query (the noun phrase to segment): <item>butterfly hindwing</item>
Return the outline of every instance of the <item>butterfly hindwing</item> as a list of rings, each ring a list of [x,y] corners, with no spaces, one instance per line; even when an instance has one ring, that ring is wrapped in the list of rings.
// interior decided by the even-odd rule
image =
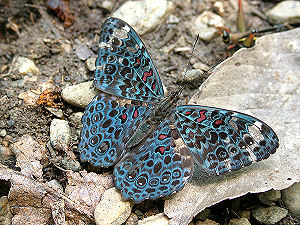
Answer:
[[[163,121],[156,130],[146,141],[141,147],[127,153],[115,167],[114,172],[116,188],[122,191],[122,196],[126,199],[132,199],[136,202],[140,202],[146,199],[155,199],[163,196],[167,196],[182,189],[193,173],[193,163],[192,158],[186,147],[177,132],[174,125],[172,125],[170,121]]]
[[[267,158],[275,151],[278,146],[278,138],[273,130],[265,123],[251,116],[242,113],[216,108],[194,105],[188,105],[186,106],[179,106],[174,109],[173,115],[175,119],[175,124],[178,129],[180,134],[191,153],[194,156],[195,162],[211,175],[216,174],[220,174],[241,168],[249,165],[253,162]]]
[[[103,93],[96,96],[89,104],[86,108],[82,119],[83,127],[81,133],[81,140],[79,146],[79,150],[81,153],[81,159],[84,161],[88,161],[95,166],[109,167],[117,163],[127,150],[125,145],[129,138],[133,133],[136,128],[150,112],[149,107],[143,106],[141,102],[136,101],[124,100]]]
[[[137,33],[125,22],[119,19],[110,17],[104,23],[101,30],[100,37],[99,53],[96,62],[96,67],[94,84],[99,89],[105,92],[118,96],[126,98],[148,102],[158,102],[164,95],[161,80],[149,54]]]

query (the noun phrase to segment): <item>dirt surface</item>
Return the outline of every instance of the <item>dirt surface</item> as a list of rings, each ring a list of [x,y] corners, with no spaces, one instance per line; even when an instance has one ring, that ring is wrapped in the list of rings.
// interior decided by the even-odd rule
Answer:
[[[87,4],[91,1],[70,1],[70,8],[74,14],[74,23],[69,27],[65,28],[62,20],[46,8],[46,1],[38,0],[19,1],[15,0],[5,0],[4,4],[0,4],[0,12],[5,12],[0,15],[0,130],[6,130],[6,135],[0,137],[1,145],[8,146],[12,143],[17,142],[20,137],[26,134],[30,135],[36,140],[42,143],[49,141],[49,127],[52,120],[55,116],[41,106],[35,107],[27,104],[18,97],[20,93],[35,89],[44,82],[50,82],[60,89],[66,86],[92,80],[94,73],[88,70],[84,61],[80,60],[75,53],[75,48],[78,43],[86,43],[96,56],[101,24],[111,13],[101,8],[96,4]],[[205,10],[214,11],[214,0],[204,1],[174,1],[177,5],[173,14],[181,21],[176,24],[169,24],[165,21],[154,31],[143,36],[142,38],[150,53],[162,78],[164,85],[170,90],[175,90],[178,86],[177,80],[186,68],[191,52],[184,52],[176,53],[172,51],[168,54],[163,54],[160,50],[163,46],[175,43],[182,35],[185,39],[189,48],[193,45],[195,38],[188,29],[193,19]],[[227,45],[218,37],[208,42],[198,41],[192,61],[204,63],[210,67],[225,59],[228,55]],[[17,56],[23,56],[32,59],[41,72],[33,79],[26,79],[16,73],[9,73],[13,60]],[[229,1],[222,0],[226,12],[221,16],[225,19],[227,28],[236,32],[236,25],[237,9],[233,7]],[[270,27],[270,23],[249,12],[245,14],[248,28],[264,29]],[[204,76],[191,86],[187,86],[182,97],[182,103],[191,97],[207,76]],[[263,13],[275,5],[275,1],[252,1],[251,7]],[[63,103],[64,119],[73,112],[84,111]],[[73,134],[73,146],[75,153],[79,139],[75,133],[76,125],[71,123]],[[47,168],[47,179],[61,177],[50,174],[57,173],[57,169]],[[151,212],[147,204],[136,206],[141,212],[146,208]],[[162,210],[162,204],[158,201],[158,206],[153,209],[153,213]],[[126,1],[116,1],[114,9],[115,10]],[[172,33],[172,38],[166,41],[165,37],[168,32]],[[12,29],[15,25],[18,29]]]

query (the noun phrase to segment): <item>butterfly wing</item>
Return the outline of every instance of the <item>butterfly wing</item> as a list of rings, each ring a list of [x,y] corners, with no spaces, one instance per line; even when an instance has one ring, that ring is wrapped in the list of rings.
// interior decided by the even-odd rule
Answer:
[[[108,95],[103,93],[96,96],[94,98],[85,109],[84,115],[82,118],[83,127],[81,133],[81,140],[78,147],[81,154],[82,161],[88,161],[95,166],[109,167],[116,164],[125,153],[126,151],[125,145],[129,138],[134,132],[134,131],[138,126],[150,112],[150,108],[137,101],[132,101]]]
[[[117,189],[121,190],[122,196],[126,199],[132,199],[137,203],[147,199],[154,199],[172,194],[173,192],[181,190],[193,173],[193,163],[192,158],[187,148],[184,144],[175,126],[168,120],[163,122],[162,122],[152,135],[147,139],[143,146],[139,146],[125,155],[120,162],[116,165],[114,170],[115,184]]]
[[[99,89],[110,94],[126,98],[148,102],[159,101],[164,95],[161,80],[149,54],[142,41],[132,27],[122,20],[116,18],[110,17],[104,23],[101,30],[100,37],[99,53],[96,62],[96,67],[94,84]]]
[[[176,127],[178,128],[180,134],[193,156],[196,162],[206,171],[210,174],[220,174],[241,168],[249,165],[253,162],[268,158],[271,154],[275,152],[279,145],[279,141],[274,131],[265,123],[251,116],[242,113],[216,108],[194,105],[176,107],[173,112]]]

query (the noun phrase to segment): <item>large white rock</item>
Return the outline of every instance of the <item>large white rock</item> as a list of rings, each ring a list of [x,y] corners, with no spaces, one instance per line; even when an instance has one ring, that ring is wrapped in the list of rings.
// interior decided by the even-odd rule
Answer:
[[[293,24],[300,23],[300,1],[283,1],[279,3],[266,13],[269,22],[273,24],[281,24],[286,22],[287,23]]]
[[[186,224],[203,209],[226,199],[231,199],[250,193],[264,192],[271,189],[280,190],[289,187],[294,183],[300,181],[300,158],[299,154],[300,144],[299,132],[300,128],[300,66],[299,62],[300,48],[300,28],[289,31],[265,36],[258,39],[257,44],[254,48],[240,50],[235,55],[216,67],[213,73],[201,87],[200,92],[191,99],[190,104],[198,104],[230,109],[250,114],[264,121],[274,129],[279,138],[280,145],[275,154],[268,159],[252,165],[241,170],[218,177],[196,177],[180,191],[165,202],[165,214],[171,219],[169,224]]]
[[[114,12],[112,16],[119,18],[125,21],[129,24],[141,35],[151,31],[159,26],[166,17],[171,14],[175,7],[173,2],[165,0],[143,0],[141,1],[128,1],[124,3],[121,7]]]

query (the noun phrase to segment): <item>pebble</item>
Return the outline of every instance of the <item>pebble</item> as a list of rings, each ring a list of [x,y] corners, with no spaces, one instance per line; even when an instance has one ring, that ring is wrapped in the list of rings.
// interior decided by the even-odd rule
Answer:
[[[0,133],[0,137],[5,137],[7,133],[8,132],[4,129],[1,129]]]
[[[140,1],[129,1],[125,2],[122,6],[115,11],[112,16],[119,18],[125,21],[129,24],[135,29],[138,34],[142,35],[147,33],[153,30],[159,26],[165,18],[174,11],[175,7],[174,3],[170,1],[164,0],[142,0]]]
[[[182,78],[185,82],[189,82],[194,80],[195,79],[199,77],[203,74],[203,71],[199,69],[191,69],[193,70],[188,70],[185,75],[186,76]]]
[[[240,219],[236,218],[234,218],[230,220],[228,224],[229,225],[251,225],[251,224],[247,218],[238,218]]]
[[[126,219],[125,225],[134,225],[138,224],[138,220],[139,220],[137,215],[135,213],[131,213],[127,220]]]
[[[63,187],[62,186],[56,179],[52,179],[54,180],[51,180],[47,182],[48,186],[52,187],[54,189],[58,190],[63,191]]]
[[[169,221],[168,217],[163,214],[165,213],[159,213],[159,214],[152,216],[150,216],[142,220],[138,221],[138,225],[153,225],[151,224],[160,225],[169,225]]]
[[[224,6],[223,2],[219,1],[217,1],[213,4],[213,8],[217,11],[218,14],[222,16],[224,12]]]
[[[76,48],[75,53],[79,59],[84,60],[85,60],[90,57],[93,53],[87,46],[85,43],[83,43],[79,44]]]
[[[281,192],[278,190],[271,190],[263,193],[259,193],[258,196],[259,200],[264,204],[269,206],[273,206],[276,205],[275,202],[280,200],[281,196]]]
[[[252,210],[252,216],[259,222],[263,224],[274,224],[278,222],[286,216],[288,212],[289,211],[285,209],[277,206],[273,206],[265,208],[261,207]]]
[[[39,70],[32,60],[29,59],[25,57],[19,56],[18,56],[13,64],[14,64],[13,66],[17,69],[18,73],[22,75],[29,74],[35,74],[39,73]]]
[[[72,113],[69,117],[70,122],[72,122],[74,124],[81,126],[82,124],[81,120],[83,115],[85,114],[82,112],[74,112],[76,113]]]
[[[81,170],[81,166],[79,162],[74,159],[67,156],[63,156],[59,162],[62,168],[66,169],[67,170],[71,170],[76,172]]]
[[[63,100],[69,104],[74,106],[76,107],[85,108],[91,101],[96,94],[99,94],[99,91],[93,87],[93,81],[88,81],[90,82],[86,82],[71,86],[66,87],[62,90],[61,95]]]
[[[86,61],[86,65],[90,72],[91,70],[92,72],[95,71],[96,67],[95,64],[97,57],[98,56],[93,56],[89,57]]]
[[[63,117],[63,113],[62,109],[50,107],[45,107],[45,109],[46,109],[51,113],[58,118],[62,118]]]
[[[120,192],[115,188],[111,188],[107,190],[106,190],[102,196],[101,200],[97,205],[95,208],[94,215],[95,221],[97,225],[102,225],[115,224],[115,225],[124,223],[130,215],[131,214],[131,210],[133,205],[131,201],[125,201],[122,197]]]
[[[71,132],[70,127],[67,121],[58,119],[53,119],[50,126],[50,141],[53,148],[59,151],[63,151],[67,153],[71,138]]]
[[[194,19],[190,27],[192,27],[190,29],[191,33],[193,33],[195,37],[199,34],[199,36],[202,40],[207,41],[211,40],[218,32],[218,29],[215,27],[223,27],[225,26],[225,22],[223,18],[216,14],[209,11],[204,11],[203,13]]]
[[[279,3],[266,13],[269,22],[273,24],[280,24],[284,23],[295,24],[300,23],[300,1],[283,1]]]
[[[2,196],[0,199],[0,221],[1,225],[8,225],[12,224],[11,222],[13,215],[11,213],[10,208],[9,201],[7,196]]]
[[[288,188],[281,191],[282,195],[282,199],[284,203],[292,214],[292,215],[296,217],[300,217],[300,183],[294,183],[293,185]]]
[[[239,210],[238,215],[243,218],[248,218],[246,219],[250,220],[250,216],[251,214],[250,210],[242,210],[244,211],[240,211]]]

